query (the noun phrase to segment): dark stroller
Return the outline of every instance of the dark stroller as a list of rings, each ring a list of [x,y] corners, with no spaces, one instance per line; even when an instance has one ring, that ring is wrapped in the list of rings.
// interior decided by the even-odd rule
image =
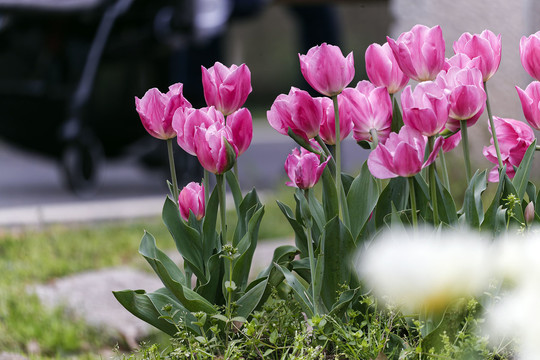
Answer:
[[[192,35],[192,6],[188,1],[158,0],[0,0],[0,138],[24,149],[55,157],[62,166],[68,186],[77,193],[84,194],[94,189],[100,164],[104,158],[118,156],[138,143],[149,150],[163,146],[159,140],[153,141],[145,132],[134,109],[134,95],[141,97],[148,88],[155,87],[166,90],[168,85],[182,79],[171,79],[171,59],[174,52],[182,48]],[[181,182],[200,177],[200,169],[195,158],[178,151],[176,157],[178,172],[185,175]]]

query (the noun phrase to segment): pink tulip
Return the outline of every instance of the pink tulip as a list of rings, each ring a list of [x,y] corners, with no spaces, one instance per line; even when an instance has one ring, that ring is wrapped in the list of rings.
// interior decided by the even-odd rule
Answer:
[[[178,145],[185,151],[192,155],[195,155],[195,146],[194,142],[195,130],[198,127],[208,128],[213,124],[217,122],[223,124],[224,122],[224,117],[222,113],[218,111],[213,107],[210,107],[198,109],[190,108],[181,108],[176,111],[173,117],[172,126],[176,132]]]
[[[429,165],[435,160],[439,150],[442,145],[443,138],[439,136],[435,142],[433,150],[426,161],[424,161],[424,156],[427,140],[420,132],[406,125],[401,128],[399,134],[391,133],[388,139],[384,144],[380,144],[370,153],[367,161],[369,170],[373,176],[382,179],[397,177],[408,177],[413,176],[418,173],[425,167]]]
[[[482,81],[482,74],[478,69],[472,68],[465,68],[461,69],[457,67],[451,67],[446,71],[441,71],[438,75],[435,81],[440,88],[444,89],[450,104],[449,111],[449,117],[459,121],[473,119],[477,113],[482,110],[486,100],[486,95]],[[473,125],[468,123],[468,126]]]
[[[443,138],[443,141],[442,148],[445,153],[449,152],[456,148],[460,142],[462,138],[461,135],[461,131],[459,131],[454,134],[450,136],[447,138]]]
[[[241,107],[245,102],[252,90],[251,83],[251,76],[249,68],[244,64],[239,66],[233,65],[229,68],[218,62],[216,62],[213,67],[207,69],[201,65],[202,75],[202,81],[205,99],[208,106],[214,106],[226,116],[232,113]]]
[[[291,181],[285,183],[288,186],[304,189],[312,188],[318,181],[326,165],[330,158],[321,163],[320,160],[320,156],[310,152],[303,148],[299,151],[296,147],[287,158],[285,164],[285,169]]]
[[[369,79],[374,85],[386,87],[389,94],[393,94],[403,89],[409,81],[409,78],[403,73],[398,64],[391,48],[387,42],[382,45],[374,43],[368,47],[365,54],[366,70]]]
[[[453,49],[456,54],[461,53],[466,55],[473,60],[478,57],[478,63],[477,61],[476,66],[482,73],[484,83],[495,74],[500,64],[501,58],[501,51],[502,47],[501,42],[501,35],[496,36],[494,33],[488,30],[484,30],[481,34],[472,35],[467,32],[461,35],[459,39],[453,44]]]
[[[397,40],[387,37],[387,41],[393,52],[399,66],[405,75],[415,80],[419,81],[434,80],[440,70],[443,68],[445,59],[445,44],[440,26],[429,28],[423,25],[415,25],[409,32],[405,32],[400,35]]]
[[[452,58],[447,58],[445,61],[445,66],[444,64],[443,70],[448,71],[450,67],[457,67],[461,69],[468,68],[478,68],[478,64],[480,60],[478,57],[473,60],[472,60],[466,55],[462,53],[458,53],[451,57]]]
[[[352,119],[354,125],[353,130],[353,136],[356,141],[373,141],[371,130],[376,130],[379,142],[384,142],[388,137],[391,130],[392,114],[392,106],[390,97],[385,87],[377,87],[367,81],[362,81],[357,84],[356,88],[348,88],[343,91],[343,95],[350,102],[353,116]]]
[[[528,85],[526,89],[524,90],[516,86],[516,89],[521,102],[522,108],[526,119],[531,126],[537,130],[540,130],[540,82],[534,81]]]
[[[339,47],[323,43],[322,45],[311,48],[306,55],[299,55],[301,71],[305,79],[315,90],[324,95],[333,96],[338,94],[353,80],[355,72],[353,55],[351,51],[345,59]]]
[[[412,92],[410,85],[405,88],[401,96],[401,100],[403,112],[403,118],[404,124],[409,126],[427,136],[433,136],[437,134],[444,128],[449,116],[449,109],[450,105],[444,92],[437,84],[431,81],[418,84]]]
[[[147,91],[141,99],[135,97],[136,110],[138,113],[144,127],[150,135],[159,139],[166,140],[176,137],[176,133],[172,127],[172,121],[174,112],[179,108],[191,107],[191,104],[182,95],[183,84],[177,83],[169,87],[169,91],[165,94],[161,93],[157,88],[152,88]]]
[[[192,212],[197,220],[201,220],[205,214],[205,190],[203,185],[195,182],[189,182],[180,192],[178,201],[180,213],[182,217],[185,221],[189,220],[190,211]]]
[[[322,117],[322,110],[319,102],[310,96],[308,92],[292,87],[288,95],[280,94],[276,99],[267,113],[267,117],[269,122],[272,127],[282,134],[287,135],[289,127],[296,134],[306,139],[311,139],[319,134],[320,125]]]
[[[524,68],[530,76],[537,80],[540,80],[540,31],[534,34],[533,34],[528,37],[523,36],[520,41],[520,56],[521,62]]]
[[[194,135],[195,153],[201,165],[207,170],[215,174],[222,174],[232,168],[238,155],[238,149],[233,143],[231,131],[220,122],[216,122],[207,128],[201,127],[196,127]]]
[[[250,146],[253,135],[253,129],[252,118],[251,114],[247,108],[242,108],[227,116],[226,121],[226,126],[230,129],[234,145],[238,148],[238,156],[244,153]]]
[[[329,145],[334,145],[336,142],[335,115],[333,103],[332,99],[325,97],[315,98],[320,102],[322,110],[322,118],[320,126],[320,131],[319,135],[324,142]],[[344,140],[349,135],[353,128],[352,117],[353,110],[349,101],[343,97],[343,94],[338,94],[338,105],[340,128],[340,141]]]
[[[535,138],[534,132],[527,124],[517,120],[493,117],[495,127],[500,149],[503,164],[506,165],[506,174],[512,179],[515,175],[514,166],[518,168],[526,151]],[[491,146],[483,148],[484,155],[491,163],[498,164],[496,152],[493,143],[493,139],[491,139]],[[498,182],[499,178],[498,173],[498,166],[494,166],[487,177],[490,182]]]

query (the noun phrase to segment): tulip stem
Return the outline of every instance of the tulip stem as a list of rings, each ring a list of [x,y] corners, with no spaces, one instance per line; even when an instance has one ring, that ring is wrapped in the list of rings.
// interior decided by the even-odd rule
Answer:
[[[208,170],[204,169],[203,182],[205,197],[205,207],[208,205],[210,192],[210,186],[209,181],[210,173]]]
[[[465,165],[466,175],[467,185],[469,184],[471,176],[471,171],[470,156],[469,152],[468,135],[467,122],[466,120],[460,120],[461,128],[462,142]]]
[[[316,316],[319,314],[318,303],[316,296],[315,284],[316,268],[314,253],[312,236],[311,229],[312,228],[311,223],[312,223],[311,218],[306,219],[307,223],[306,232],[307,237],[308,253],[310,269],[311,279],[311,283],[314,313]],[[304,195],[307,202],[309,209],[309,187],[304,190]]]
[[[216,174],[216,178],[218,190],[219,205],[220,209],[221,229],[221,236],[222,234],[221,242],[224,246],[227,242],[227,235],[226,212],[226,194],[225,183],[223,174]]]
[[[444,182],[447,189],[449,193],[451,192],[448,172],[447,165],[445,157],[445,154],[442,148],[439,151],[439,156],[441,163],[441,169]]]
[[[435,161],[429,166],[428,173],[429,181],[430,195],[432,204],[433,214],[433,220],[434,226],[438,226],[439,224],[438,204],[437,199],[436,179],[435,176]],[[433,150],[435,136],[430,136],[432,137],[428,137],[428,141],[429,151],[430,155]]]
[[[411,206],[411,214],[413,226],[414,229],[417,229],[418,225],[417,215],[416,202],[414,183],[413,177],[408,177],[409,183],[409,190]]]
[[[315,139],[320,146],[323,151],[324,159],[325,160],[328,158],[330,158],[328,165],[330,169],[332,176],[334,176],[336,166],[334,158],[331,153],[327,146],[319,135],[318,134],[315,138]]]
[[[173,199],[176,204],[178,204],[179,192],[176,172],[174,159],[173,146],[172,139],[167,139],[166,142],[167,142],[168,156],[171,176],[171,180],[173,188],[173,195],[174,199]]]
[[[377,147],[379,142],[377,130],[372,128],[371,130],[370,128],[370,134],[372,138],[371,149],[372,150],[373,150]],[[378,187],[378,191],[380,195],[382,192],[382,183],[381,179],[377,178],[375,178]]]
[[[487,87],[487,82],[484,82],[484,88],[486,95],[486,107],[488,115],[489,123],[490,124],[493,141],[494,146],[496,151],[498,161],[499,171],[501,171],[503,167],[502,157],[501,154],[495,127],[492,114],[489,98]]]
[[[336,163],[336,179],[335,177],[336,185],[336,189],[338,197],[339,209],[339,218],[343,219],[343,214],[345,214],[344,203],[344,193],[342,194],[341,164],[341,148],[340,129],[340,125],[338,103],[338,99],[336,94],[332,96],[334,110],[335,122],[335,137],[336,141],[335,145]]]

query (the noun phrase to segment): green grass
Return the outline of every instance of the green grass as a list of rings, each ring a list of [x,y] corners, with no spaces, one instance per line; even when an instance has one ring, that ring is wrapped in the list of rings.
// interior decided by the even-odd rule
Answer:
[[[175,246],[166,228],[159,218],[129,222],[107,223],[73,226],[51,226],[39,231],[34,230],[0,231],[0,351],[26,353],[33,345],[38,344],[39,352],[36,356],[44,358],[74,356],[81,358],[99,358],[99,351],[112,349],[118,341],[105,333],[91,327],[60,308],[50,309],[43,307],[36,296],[27,291],[30,285],[41,283],[45,283],[61,277],[89,270],[122,265],[132,266],[151,271],[137,251],[144,229],[155,235],[160,249],[173,250]],[[293,233],[275,202],[276,198],[291,205],[293,189],[285,189],[284,191],[264,199],[265,213],[259,234],[259,239],[292,237]],[[159,342],[167,338],[159,337],[152,340]],[[235,218],[231,215],[228,222],[232,224]]]

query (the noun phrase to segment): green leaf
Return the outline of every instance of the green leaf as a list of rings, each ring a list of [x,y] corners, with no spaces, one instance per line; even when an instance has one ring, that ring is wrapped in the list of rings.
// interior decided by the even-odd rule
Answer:
[[[197,293],[214,304],[221,305],[225,303],[225,298],[222,291],[222,285],[225,274],[224,265],[224,259],[220,256],[222,252],[217,252],[208,259],[206,266],[206,282],[201,284],[196,290]]]
[[[405,209],[409,199],[408,190],[408,179],[401,177],[397,177],[391,179],[379,197],[375,210],[375,225],[376,229],[380,229],[385,224],[384,219],[387,215],[392,213],[392,204],[394,204],[397,210],[400,211]]]
[[[529,179],[530,173],[532,167],[534,154],[536,150],[536,138],[528,148],[516,172],[512,182],[517,191],[516,195],[522,200],[524,196]]]
[[[399,104],[396,97],[394,97],[393,102],[393,109],[392,118],[391,131],[397,133],[399,133],[399,131],[404,124],[403,122],[401,110],[400,109]]]
[[[351,185],[347,197],[347,203],[351,217],[351,233],[354,240],[356,241],[361,231],[365,225],[376,206],[379,196],[377,185],[367,166],[367,162],[364,163],[358,176],[354,180]]]
[[[497,229],[500,228],[496,225],[500,223],[501,210],[503,211],[505,217],[506,211],[502,209],[502,205],[501,201],[504,188],[506,172],[506,166],[504,166],[499,176],[499,180],[496,192],[490,205],[487,210],[483,221],[481,226],[481,230],[490,231],[494,234],[498,233]],[[503,226],[505,227],[506,222],[503,218]]]
[[[210,314],[217,312],[212,304],[195,292],[186,287],[180,283],[179,272],[181,272],[175,264],[162,252],[156,248],[155,240],[150,234],[146,233],[141,242],[139,251],[151,266],[159,277],[163,283],[180,302],[184,307],[193,312],[199,311],[203,311]]]
[[[350,304],[355,302],[361,296],[360,287],[355,289],[350,289],[345,291],[340,295],[338,300],[333,306],[329,314],[332,317],[340,317],[344,315]]]
[[[526,189],[526,193],[528,197],[529,201],[531,201],[535,202],[536,198],[536,185],[529,181]],[[536,202],[535,205],[536,207]]]
[[[237,214],[238,213],[240,204],[243,201],[241,189],[237,178],[233,171],[229,171],[225,173],[225,177],[231,191],[234,201]]]
[[[463,208],[463,212],[467,223],[472,229],[479,229],[480,225],[483,221],[484,217],[483,206],[481,196],[487,187],[486,178],[486,171],[479,172],[478,169],[471,179],[468,187],[465,193]]]
[[[162,317],[173,317],[170,319],[166,318],[164,319],[174,325],[179,323],[180,321],[196,334],[200,334],[200,329],[192,323],[198,320],[179,302],[175,299],[173,294],[167,288],[161,288],[152,293],[148,293],[146,294],[156,309],[160,313]],[[168,312],[163,309],[166,305],[171,305],[171,310]]]
[[[252,191],[248,192],[241,202],[238,208],[237,217],[237,223],[233,238],[233,246],[237,247],[239,242],[245,235],[247,231],[249,222],[254,213],[262,207],[256,191],[254,188]]]
[[[269,276],[271,271],[274,267],[274,263],[288,268],[289,264],[294,260],[296,256],[299,252],[299,249],[294,246],[290,245],[284,245],[277,247],[274,251],[273,255],[272,260],[267,268],[260,273],[257,278]]]
[[[208,258],[216,251],[220,251],[221,244],[217,235],[216,228],[219,200],[218,195],[218,191],[217,187],[215,187],[209,199],[206,207],[203,225],[202,239],[202,243],[203,261]]]
[[[307,317],[310,318],[314,316],[313,303],[311,297],[308,293],[307,290],[295,276],[286,268],[280,265],[275,264],[276,268],[282,273],[285,278],[286,282],[293,291],[293,294],[298,302],[304,313],[305,312]]]
[[[336,187],[333,176],[327,166],[323,172],[322,176],[323,194],[323,207],[325,211],[326,221],[328,221],[335,217],[339,215],[339,206]]]
[[[327,223],[323,237],[324,261],[324,270],[321,297],[327,308],[331,309],[337,298],[338,294],[341,290],[341,286],[349,284],[352,276],[351,257],[354,253],[356,248],[352,236],[349,231],[339,219],[340,218],[336,217]]]
[[[438,174],[435,172],[437,191],[438,212],[441,220],[446,224],[453,225],[457,223],[457,213],[454,201],[451,195],[448,191],[444,186],[439,178]]]
[[[458,300],[447,308],[439,325],[432,331],[428,334],[425,335],[422,341],[422,349],[435,349],[435,353],[441,353],[444,347],[444,343],[441,336],[445,333],[450,338],[450,343],[454,342],[456,336],[462,328],[462,323],[467,313],[467,300],[462,298]]]
[[[160,318],[161,314],[156,308],[144,290],[125,290],[121,291],[113,291],[113,294],[120,303],[125,308],[131,313],[140,319],[173,337],[177,332],[176,327],[165,319]]]
[[[287,220],[291,226],[295,234],[295,243],[301,254],[308,254],[307,242],[307,238],[302,223],[296,220],[292,211],[288,206],[284,204],[279,201],[276,201],[280,209],[285,216]]]
[[[430,193],[428,185],[425,180],[420,174],[416,174],[413,178],[414,182],[416,199],[417,207],[417,211],[419,211],[421,217],[429,221],[433,218],[433,211],[431,207],[430,197]]]
[[[171,199],[167,198],[164,204],[162,215],[163,220],[174,240],[178,250],[193,272],[199,279],[204,279],[204,269],[202,257],[202,245],[199,232],[197,230],[190,227],[181,219],[178,208],[174,202]]]
[[[257,284],[248,291],[241,297],[236,301],[237,309],[236,314],[243,317],[247,318],[259,305],[263,299],[268,285],[268,279],[265,279]]]
[[[512,182],[505,173],[505,182],[502,197],[503,203],[505,198],[506,200],[510,194],[517,196],[518,191],[514,186]],[[522,205],[520,200],[514,207],[513,211],[514,215],[512,218],[514,222],[517,221],[517,225],[518,227],[525,223]],[[508,210],[507,213],[508,215]]]

